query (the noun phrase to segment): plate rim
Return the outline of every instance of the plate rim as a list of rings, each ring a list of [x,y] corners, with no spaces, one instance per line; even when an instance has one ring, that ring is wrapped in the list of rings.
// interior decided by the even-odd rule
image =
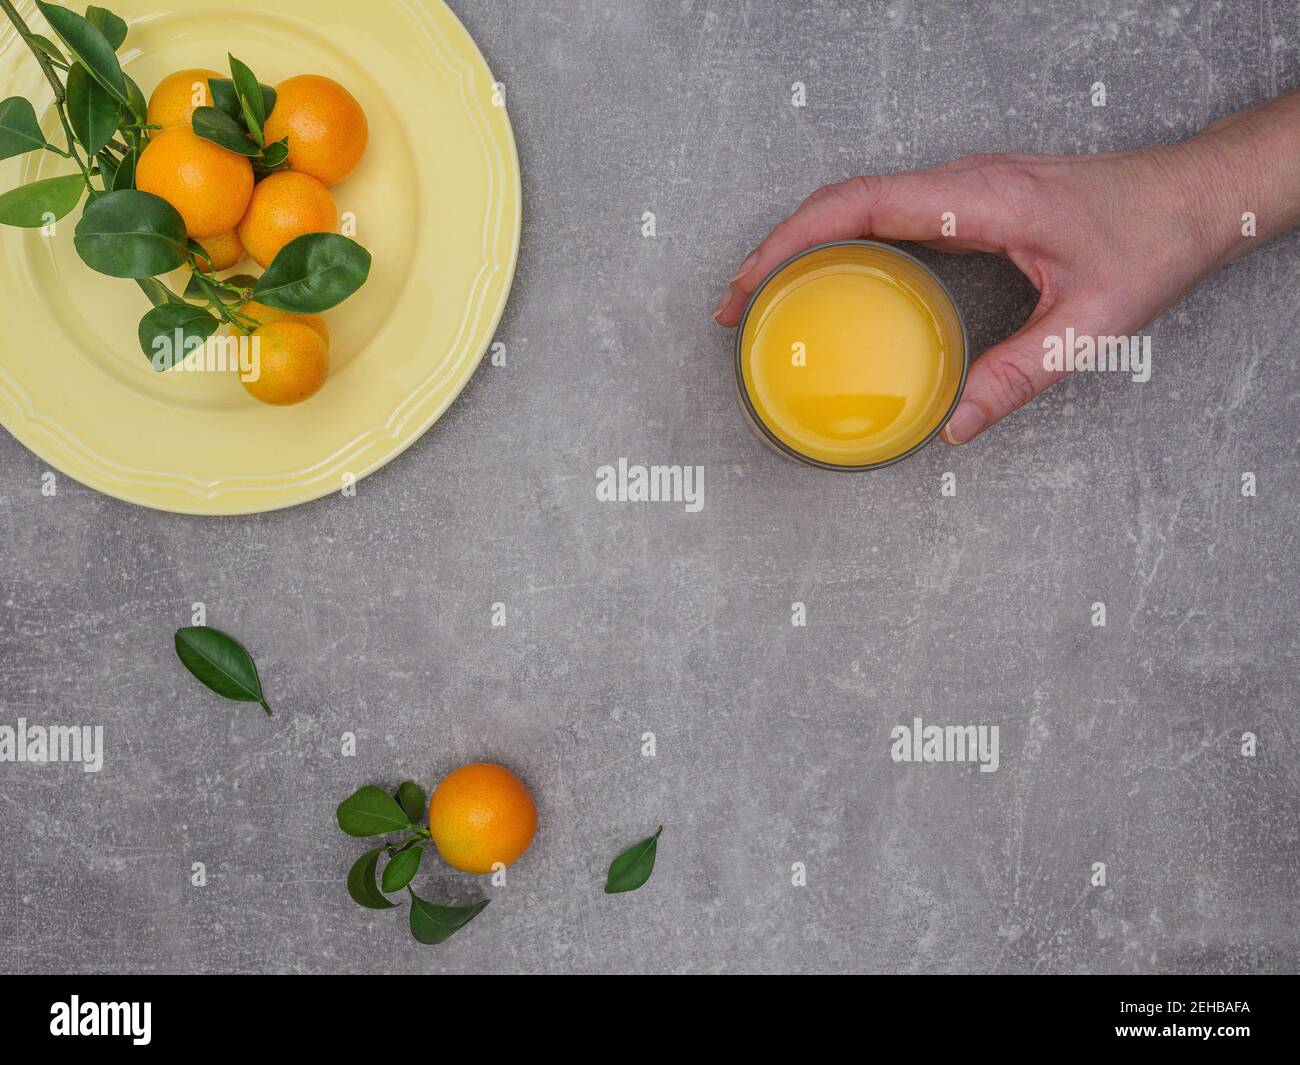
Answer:
[[[91,462],[80,474],[70,472],[65,463],[76,455],[69,443],[65,443],[57,460],[49,457],[31,443],[43,415],[32,408],[24,390],[15,382],[17,393],[0,386],[0,424],[18,444],[51,469],[95,493],[154,512],[194,517],[231,518],[281,511],[319,501],[341,491],[339,482],[321,478],[318,487],[279,486],[276,499],[262,503],[253,501],[229,506],[212,506],[226,494],[219,489],[206,496],[194,496],[192,504],[177,488],[167,488],[176,498],[158,499],[135,496],[120,482],[96,476],[99,472]],[[521,250],[524,208],[522,172],[515,132],[506,102],[496,106],[502,111],[504,134],[500,144],[505,172],[501,176],[514,209],[514,227],[504,235],[509,239],[509,252],[499,261],[502,272],[500,293],[479,322],[487,336],[474,356],[467,358],[450,383],[447,394],[422,417],[418,424],[356,470],[348,470],[356,484],[392,463],[424,437],[463,393],[480,368],[505,313],[512,292]],[[496,77],[480,45],[446,0],[401,0],[402,8],[422,8],[430,16],[446,15],[469,48],[464,58],[472,64],[475,59],[495,82]],[[385,423],[379,422],[358,434],[382,429]],[[389,420],[412,397],[408,396],[389,415]],[[0,366],[0,375],[10,376]]]

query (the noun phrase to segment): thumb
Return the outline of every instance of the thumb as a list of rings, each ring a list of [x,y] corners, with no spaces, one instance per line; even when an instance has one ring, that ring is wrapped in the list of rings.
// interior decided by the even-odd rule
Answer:
[[[1044,338],[1063,335],[1066,325],[1074,320],[1062,307],[1045,310],[1041,303],[1035,313],[1023,327],[1004,341],[989,349],[971,365],[962,399],[940,435],[946,442],[954,445],[967,443],[990,426],[1021,407],[1065,376],[1065,372],[1044,369]]]

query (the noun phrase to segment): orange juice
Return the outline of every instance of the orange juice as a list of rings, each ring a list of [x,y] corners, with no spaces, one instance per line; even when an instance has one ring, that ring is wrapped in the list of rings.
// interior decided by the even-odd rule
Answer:
[[[737,375],[746,412],[771,443],[793,457],[826,468],[863,470],[905,457],[936,434],[955,407],[966,377],[967,345],[963,321],[945,288],[918,260],[891,247],[866,241],[849,241],[815,247],[778,268],[754,293],[742,322],[737,341]]]

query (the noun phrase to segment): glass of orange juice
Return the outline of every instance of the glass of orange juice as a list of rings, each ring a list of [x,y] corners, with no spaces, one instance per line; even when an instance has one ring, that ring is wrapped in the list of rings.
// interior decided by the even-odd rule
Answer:
[[[869,470],[899,461],[922,447],[939,432],[956,407],[967,377],[968,343],[964,321],[945,285],[918,259],[891,246],[863,239],[822,244],[800,253],[776,268],[752,295],[737,333],[736,370],[742,405],[753,426],[776,448],[801,462],[832,470]]]

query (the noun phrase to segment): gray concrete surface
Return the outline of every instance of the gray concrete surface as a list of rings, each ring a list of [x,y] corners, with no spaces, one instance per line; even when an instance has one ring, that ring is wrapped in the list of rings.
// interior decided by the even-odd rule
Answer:
[[[0,764],[0,967],[7,971],[355,972],[1295,971],[1300,950],[1297,730],[1297,342],[1300,233],[1239,262],[1155,324],[1156,374],[1145,387],[1095,375],[1066,383],[965,451],[939,446],[872,476],[830,476],[793,465],[759,444],[735,408],[729,336],[709,320],[716,295],[748,248],[814,186],[857,173],[928,165],[971,150],[1096,151],[1174,139],[1231,110],[1300,85],[1300,16],[1284,2],[1171,3],[531,2],[453,2],[508,87],[525,176],[527,214],[519,276],[501,332],[509,365],[482,368],[447,418],[357,494],[258,518],[210,521],[147,513],[62,481],[56,499],[40,495],[41,461],[0,433],[0,717],[103,725],[105,768]],[[342,878],[360,847],[334,827],[334,805],[360,783],[425,782],[475,758],[505,761],[526,778],[542,811],[538,840],[500,889],[428,864],[416,885],[429,898],[494,901],[477,923],[438,949],[410,941],[403,911],[371,915],[348,901]],[[169,643],[197,600],[256,652],[277,717],[211,697],[180,669]],[[1031,307],[1031,290],[1005,262],[933,256],[984,346],[1011,332]],[[705,509],[597,503],[595,469],[616,459],[706,466]],[[1001,768],[893,763],[889,731],[912,721],[1000,726]],[[666,826],[654,879],[636,895],[601,894],[608,860],[661,822]],[[1088,85],[1106,80],[1110,106],[1088,106]],[[794,80],[808,84],[808,108],[789,107]],[[1240,497],[1241,472],[1257,473],[1259,496]],[[657,239],[639,236],[644,210],[657,213]],[[942,472],[957,474],[957,498],[939,496]],[[507,628],[489,626],[495,601],[507,603]],[[1091,627],[1092,602],[1106,602],[1108,626]],[[807,603],[807,627],[789,624],[794,601]],[[1258,735],[1257,756],[1240,755],[1242,732]],[[657,757],[641,757],[642,733],[656,733]],[[206,863],[207,886],[190,885],[192,862]],[[356,757],[340,756],[343,733],[359,737]],[[1093,862],[1106,863],[1106,886],[1090,886]]]

